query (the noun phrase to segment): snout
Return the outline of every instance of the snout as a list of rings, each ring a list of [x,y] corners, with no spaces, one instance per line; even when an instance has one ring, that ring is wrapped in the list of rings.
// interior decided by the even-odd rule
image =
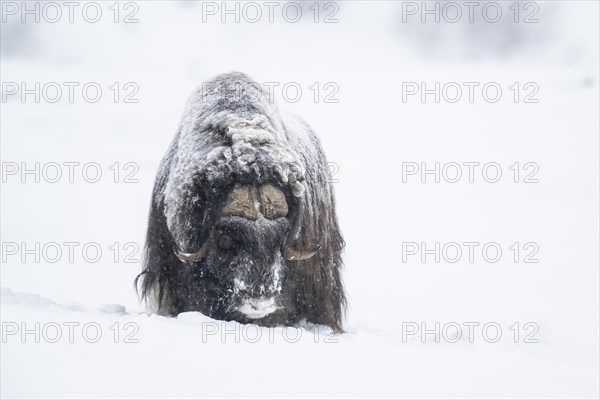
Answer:
[[[264,317],[274,312],[279,308],[276,301],[273,297],[267,298],[262,297],[260,298],[248,298],[242,301],[241,305],[237,309],[240,313],[244,314],[247,318],[254,319],[259,319]]]

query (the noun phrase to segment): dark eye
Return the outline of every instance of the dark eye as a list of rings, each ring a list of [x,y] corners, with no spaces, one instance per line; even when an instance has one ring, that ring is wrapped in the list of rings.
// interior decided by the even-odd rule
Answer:
[[[219,238],[219,244],[222,249],[227,250],[231,249],[231,248],[233,245],[233,241],[229,235],[225,234],[221,234]]]

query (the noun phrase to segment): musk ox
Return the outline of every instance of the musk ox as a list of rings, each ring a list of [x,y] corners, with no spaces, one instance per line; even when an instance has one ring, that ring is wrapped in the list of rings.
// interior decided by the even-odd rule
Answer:
[[[340,272],[342,265],[341,254],[344,244],[337,221],[333,191],[328,179],[328,163],[318,138],[306,122],[277,108],[267,92],[244,74],[230,72],[205,83],[190,96],[176,135],[160,165],[153,190],[142,272],[136,279],[136,285],[148,305],[161,315],[174,315],[187,311],[198,311],[213,318],[267,326],[295,324],[302,321],[325,325],[342,332],[342,320],[345,309],[345,298]]]

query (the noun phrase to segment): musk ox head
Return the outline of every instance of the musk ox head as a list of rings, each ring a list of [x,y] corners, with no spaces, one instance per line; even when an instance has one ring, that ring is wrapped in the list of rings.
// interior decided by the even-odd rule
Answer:
[[[157,312],[168,316],[187,311],[199,311],[213,318],[265,325],[291,325],[303,320],[329,326],[341,332],[345,300],[340,274],[343,242],[338,226],[332,189],[327,179],[328,165],[318,139],[308,125],[296,117],[279,111],[259,85],[243,74],[233,73],[219,76],[206,83],[191,96],[177,134],[162,162],[156,179],[149,218],[143,271],[138,277],[142,295]]]

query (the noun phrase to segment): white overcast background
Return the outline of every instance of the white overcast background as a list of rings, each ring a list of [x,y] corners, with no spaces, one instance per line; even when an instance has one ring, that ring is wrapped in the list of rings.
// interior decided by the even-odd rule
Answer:
[[[1,60],[1,155],[2,327],[0,389],[1,398],[291,398],[307,397],[502,398],[599,398],[599,169],[599,3],[595,1],[498,2],[503,15],[492,23],[496,6],[480,2],[469,22],[469,9],[460,2],[461,16],[441,2],[439,23],[417,3],[363,1],[302,3],[302,18],[294,23],[296,5],[277,4],[270,23],[267,4],[256,2],[263,16],[254,23],[256,6],[239,3],[240,21],[222,13],[223,3],[161,1],[97,2],[103,13],[96,24],[83,19],[81,1],[69,22],[68,7],[57,1],[62,16],[56,21],[56,6],[32,1],[25,6],[40,9],[40,22],[31,13],[21,22],[23,3],[2,1]],[[169,318],[146,314],[134,291],[154,177],[160,161],[176,131],[187,96],[206,79],[228,71],[242,71],[258,82],[277,82],[274,93],[278,105],[304,117],[318,133],[331,165],[340,224],[346,241],[343,276],[349,300],[345,334],[330,336],[326,328],[262,329],[214,321],[195,312]],[[423,84],[429,89],[454,82],[462,88],[462,97],[453,104],[455,85],[437,103],[433,95],[404,97],[407,88]],[[433,255],[406,254],[411,242],[431,248],[457,242],[464,252],[456,263],[454,246],[436,263]],[[64,92],[55,104],[52,84],[38,103],[33,93],[22,98],[21,88],[34,89],[56,81]],[[408,165],[433,169],[437,162],[447,173],[436,183],[433,174],[402,176]],[[102,96],[96,104],[85,100],[80,89],[91,81],[102,88]],[[82,175],[82,165],[98,163],[103,175],[97,183],[88,183]],[[480,250],[489,242],[502,249],[498,262],[485,261]],[[485,181],[481,166],[490,163],[503,173],[496,184]],[[481,88],[491,82],[503,90],[497,102],[486,101]],[[97,261],[83,258],[82,247],[97,244],[103,252]],[[284,97],[283,85],[301,87],[301,98]],[[479,242],[471,263],[464,242]],[[471,184],[465,163],[478,163]],[[451,183],[456,171],[454,162],[463,167],[461,180]],[[22,168],[34,169],[39,162],[40,182]],[[475,82],[473,103],[463,82]],[[52,163],[61,165],[62,178],[51,184],[56,171]],[[39,242],[40,260],[22,250],[34,249]],[[73,103],[64,82],[75,82]],[[72,261],[65,243],[76,242]],[[124,96],[133,92],[136,103],[124,103]],[[65,163],[75,163],[73,181]],[[114,103],[115,81],[121,98]],[[57,245],[63,254],[54,262]]]

